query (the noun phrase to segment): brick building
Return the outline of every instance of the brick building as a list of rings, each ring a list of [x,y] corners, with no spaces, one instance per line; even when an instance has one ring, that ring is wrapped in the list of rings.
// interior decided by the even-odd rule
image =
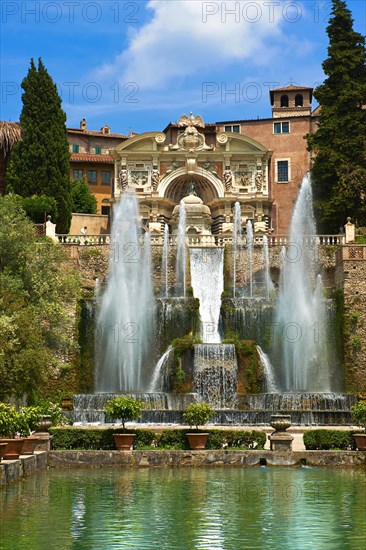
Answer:
[[[75,180],[83,178],[88,182],[90,189],[94,194],[97,200],[97,213],[109,215],[110,211],[110,202],[112,190],[114,167],[114,161],[109,152],[122,142],[129,138],[125,135],[111,132],[109,126],[103,126],[100,131],[87,130],[86,120],[84,118],[80,124],[80,128],[68,128],[67,130],[70,149],[70,158],[71,180]]]

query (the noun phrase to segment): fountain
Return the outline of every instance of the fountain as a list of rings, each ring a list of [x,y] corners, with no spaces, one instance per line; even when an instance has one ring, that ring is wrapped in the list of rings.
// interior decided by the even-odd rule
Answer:
[[[233,239],[234,243],[233,282],[233,297],[224,295],[224,248],[216,245],[210,234],[210,209],[193,193],[180,201],[173,211],[173,235],[177,237],[176,289],[169,289],[168,273],[175,254],[169,252],[169,226],[165,225],[161,261],[161,295],[154,300],[151,274],[152,266],[152,249],[148,232],[141,238],[137,202],[133,195],[125,193],[115,209],[108,279],[104,292],[100,291],[98,299],[96,354],[96,394],[74,396],[74,421],[103,422],[103,405],[108,398],[121,392],[141,398],[146,404],[142,419],[146,422],[180,422],[182,410],[191,402],[209,401],[217,410],[213,423],[269,423],[273,413],[291,414],[293,424],[351,423],[349,408],[356,401],[354,396],[340,394],[343,385],[340,365],[333,346],[328,342],[334,315],[334,303],[326,298],[318,267],[310,181],[305,177],[294,211],[289,245],[280,252],[281,273],[277,296],[271,279],[268,237],[263,237],[262,247],[255,245],[252,224],[247,221],[245,264],[237,262],[241,229],[240,203],[235,204]],[[184,378],[184,392],[179,393],[174,385],[176,358],[171,344],[174,338],[190,334],[192,343],[180,360],[180,373]],[[194,231],[206,237],[207,246],[190,246],[190,281],[194,298],[186,288],[187,235]],[[239,342],[251,340],[253,348],[222,341],[223,336],[233,332]],[[255,391],[251,394],[245,389],[253,372],[257,372]],[[199,331],[190,321],[199,300]],[[243,277],[236,277],[239,266],[247,275],[245,283],[237,284]]]
[[[151,252],[149,234],[146,235],[143,251],[141,245],[138,204],[135,195],[126,192],[115,208],[111,240],[112,242],[107,285],[102,298],[97,322],[96,341],[96,392],[133,391],[148,388],[152,344],[154,340],[154,300],[151,277]]]
[[[165,293],[164,291],[165,298],[168,298],[169,293],[168,276],[169,254],[169,228],[168,224],[165,224],[164,231],[163,253],[162,256],[162,272],[164,276],[163,278],[165,287]]]
[[[242,227],[241,212],[240,203],[236,201],[234,208],[234,223],[233,246],[233,297],[236,298],[236,268],[238,251],[238,247],[240,243],[241,239]]]
[[[325,299],[322,290],[322,284],[320,275],[317,281],[317,254],[316,230],[312,207],[312,195],[310,179],[306,176],[303,181],[295,207],[290,230],[290,243],[281,253],[282,263],[280,289],[277,301],[273,333],[273,347],[270,354],[271,363],[276,365],[276,377],[280,391],[315,392],[331,392],[340,391],[342,384],[340,376],[336,376],[338,361],[330,345],[331,302]]]
[[[187,242],[186,227],[186,209],[184,201],[182,200],[179,206],[179,220],[177,242],[177,249],[176,272],[176,287],[177,295],[180,296],[186,297],[186,273],[187,251],[187,247],[186,240]]]

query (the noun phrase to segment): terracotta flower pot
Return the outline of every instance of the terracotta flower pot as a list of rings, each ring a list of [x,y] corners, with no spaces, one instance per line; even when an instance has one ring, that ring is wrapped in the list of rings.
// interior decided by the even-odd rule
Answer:
[[[6,449],[7,445],[7,443],[0,443],[0,462],[1,460],[2,459]]]
[[[0,443],[7,443],[7,446],[4,453],[3,458],[7,460],[13,460],[18,459],[21,454],[22,454],[22,450],[24,442],[24,438],[18,438],[16,439],[2,439],[1,438]]]
[[[354,439],[358,450],[366,451],[366,434],[360,434],[362,433],[358,434],[353,434]]]
[[[24,442],[22,450],[22,454],[25,455],[33,455],[35,450],[38,443],[38,439],[39,438],[30,436],[25,439]]]
[[[190,449],[195,450],[203,450],[205,449],[209,434],[207,433],[187,433],[186,435],[189,443]]]
[[[134,439],[136,436],[136,434],[113,434],[114,439],[117,450],[124,451],[130,451],[132,447]]]

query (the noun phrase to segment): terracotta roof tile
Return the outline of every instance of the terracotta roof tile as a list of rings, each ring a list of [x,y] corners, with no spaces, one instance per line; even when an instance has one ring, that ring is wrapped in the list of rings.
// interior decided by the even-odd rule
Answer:
[[[113,164],[114,160],[112,156],[108,155],[102,155],[83,153],[71,153],[71,154],[70,158],[71,162],[80,162],[103,163],[108,163]]]
[[[100,137],[107,137],[115,138],[128,139],[128,136],[124,135],[125,134],[113,133],[105,134],[100,131],[84,130],[79,129],[81,128],[67,128],[67,131],[71,133],[75,133],[83,135],[95,136]]]

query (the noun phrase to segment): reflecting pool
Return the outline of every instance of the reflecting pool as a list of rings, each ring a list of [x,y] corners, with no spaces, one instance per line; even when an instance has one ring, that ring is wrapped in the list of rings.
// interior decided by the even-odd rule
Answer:
[[[154,549],[179,550],[202,549],[208,550],[275,549],[366,549],[366,469],[261,468],[203,468],[118,470],[114,469],[60,470],[39,473],[22,483],[1,489],[0,508],[0,549],[5,550],[23,550],[82,549],[95,550],[134,549],[143,550]]]

